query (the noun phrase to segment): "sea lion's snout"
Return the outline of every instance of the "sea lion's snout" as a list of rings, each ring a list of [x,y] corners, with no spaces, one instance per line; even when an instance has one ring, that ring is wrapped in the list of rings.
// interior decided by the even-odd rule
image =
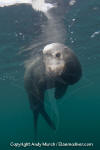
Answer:
[[[52,73],[52,76],[57,76],[61,75],[64,70],[66,64],[65,60],[64,56],[65,58],[65,53],[63,48],[62,48],[60,44],[56,43],[52,43],[54,44],[50,44],[45,47],[44,46],[43,53],[43,58],[46,70],[46,72],[49,76],[49,74],[51,75]]]

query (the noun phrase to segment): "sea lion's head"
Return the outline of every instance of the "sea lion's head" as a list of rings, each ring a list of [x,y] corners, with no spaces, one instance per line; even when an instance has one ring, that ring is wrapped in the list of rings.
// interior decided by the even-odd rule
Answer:
[[[62,74],[66,73],[66,76],[71,77],[75,80],[75,79],[73,78],[77,78],[76,80],[78,80],[80,78],[81,74],[81,67],[79,62],[73,51],[69,48],[63,44],[59,43],[51,43],[53,44],[49,44],[44,47],[43,52],[43,60],[45,65],[46,73],[49,76],[53,77],[57,77],[62,76]]]

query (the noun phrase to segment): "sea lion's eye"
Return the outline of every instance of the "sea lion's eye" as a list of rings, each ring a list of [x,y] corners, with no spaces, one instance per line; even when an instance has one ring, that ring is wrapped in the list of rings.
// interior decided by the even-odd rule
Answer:
[[[60,58],[59,57],[62,55],[60,53],[56,53],[56,57]]]

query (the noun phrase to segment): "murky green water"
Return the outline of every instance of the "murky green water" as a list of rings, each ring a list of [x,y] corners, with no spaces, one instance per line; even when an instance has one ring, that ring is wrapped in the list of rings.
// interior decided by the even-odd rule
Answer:
[[[85,150],[91,149],[92,150],[99,150],[100,148],[100,87],[100,4],[99,0],[84,1],[80,0],[76,5],[72,7],[66,15],[65,22],[67,32],[66,39],[67,43],[75,52],[79,58],[82,65],[83,71],[83,75],[81,80],[76,84],[68,89],[65,96],[59,101],[55,102],[52,92],[53,91],[49,91],[49,95],[50,96],[46,95],[45,99],[51,99],[51,107],[49,107],[49,101],[47,104],[47,111],[53,118],[57,124],[58,128],[57,131],[52,131],[45,122],[42,117],[39,118],[38,131],[38,136],[36,141],[40,142],[75,142],[90,143],[94,143],[94,147],[47,147],[50,149],[65,149],[69,150],[73,149],[80,150],[80,149]],[[30,142],[35,141],[34,136],[33,121],[33,117],[31,111],[29,107],[28,99],[23,85],[23,79],[24,71],[23,64],[24,58],[20,55],[17,54],[23,46],[29,45],[31,41],[38,39],[41,29],[40,27],[43,21],[43,15],[41,20],[40,14],[35,13],[27,5],[26,7],[22,6],[16,8],[15,6],[11,8],[0,8],[0,149],[5,150],[9,149],[10,150],[15,148],[10,146],[10,142]],[[45,147],[40,148],[36,147],[28,147],[24,149],[45,149]],[[23,149],[21,147],[16,149]],[[55,115],[53,113],[56,113],[56,118]]]

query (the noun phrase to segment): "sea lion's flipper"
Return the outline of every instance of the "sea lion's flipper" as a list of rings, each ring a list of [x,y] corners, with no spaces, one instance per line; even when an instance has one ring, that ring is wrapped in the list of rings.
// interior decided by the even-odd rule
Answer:
[[[55,98],[58,99],[62,98],[66,92],[68,87],[69,86],[64,84],[58,83],[56,84],[55,93]]]
[[[40,114],[39,110],[40,106],[39,108],[40,103],[39,105],[39,99],[38,101],[37,97],[33,96],[33,94],[29,94],[29,99],[30,107],[33,113],[34,125],[34,135],[36,138],[37,134],[37,128],[38,122],[39,112]]]
[[[43,98],[43,97],[39,95],[40,97],[33,96],[31,93],[29,96],[30,106],[32,110],[34,119],[34,126],[35,138],[37,134],[37,131],[38,119],[40,113],[44,118],[48,124],[52,129],[56,129],[55,125],[54,124],[46,112],[44,107],[44,103],[43,100],[40,99]]]
[[[43,106],[40,110],[40,112],[50,127],[55,130],[56,129],[55,125],[46,112]]]
[[[39,114],[39,111],[38,110],[36,111],[37,110],[33,111],[34,123],[34,135],[36,138],[37,134],[37,126]]]

